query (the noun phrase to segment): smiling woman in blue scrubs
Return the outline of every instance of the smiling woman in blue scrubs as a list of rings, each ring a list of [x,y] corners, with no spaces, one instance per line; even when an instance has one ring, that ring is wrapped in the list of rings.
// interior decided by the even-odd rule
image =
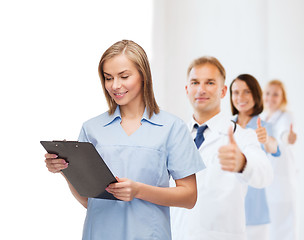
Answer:
[[[265,152],[270,154],[273,156],[280,156],[280,151],[276,139],[272,137],[271,125],[261,120],[259,115],[263,110],[263,106],[262,91],[258,82],[252,75],[246,74],[242,74],[232,81],[230,88],[230,98],[232,114],[234,115],[234,121],[244,128],[250,128],[255,130],[257,135],[258,140],[261,144],[261,146]],[[247,240],[269,240],[269,225],[270,221],[269,212],[266,196],[265,189],[258,189],[249,186],[245,200],[246,228]]]
[[[81,204],[87,208],[87,216],[84,224],[83,239],[87,240],[112,239],[118,240],[149,239],[159,239],[164,240],[171,239],[170,225],[169,206],[191,208],[195,205],[197,196],[195,173],[201,170],[205,167],[186,126],[182,120],[166,112],[160,110],[154,98],[150,68],[146,53],[138,44],[128,40],[123,40],[114,44],[106,50],[101,58],[98,69],[104,91],[109,107],[108,111],[84,123],[79,136],[79,141],[92,143],[119,181],[108,186],[106,190],[122,201],[87,198],[80,196],[73,187],[69,184],[72,193]],[[52,172],[59,172],[69,165],[62,159],[57,159],[53,154],[45,154],[47,167]],[[171,175],[176,183],[176,187],[169,187],[169,179]]]

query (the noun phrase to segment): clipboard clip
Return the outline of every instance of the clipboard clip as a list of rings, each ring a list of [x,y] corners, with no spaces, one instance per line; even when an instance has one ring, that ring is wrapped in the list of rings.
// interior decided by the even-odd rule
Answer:
[[[65,139],[61,140],[53,140],[53,142],[67,142],[67,140]]]

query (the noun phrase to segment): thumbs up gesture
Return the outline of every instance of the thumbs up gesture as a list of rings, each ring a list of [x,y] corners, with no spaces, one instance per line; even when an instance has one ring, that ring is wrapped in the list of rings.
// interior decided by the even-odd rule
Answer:
[[[288,143],[290,144],[294,144],[296,142],[297,136],[295,132],[293,130],[293,126],[294,125],[290,124],[290,128],[288,136]]]
[[[262,127],[261,124],[261,120],[259,117],[257,120],[257,129],[255,131],[257,135],[258,141],[263,144],[267,143],[268,139],[268,135],[266,129],[267,128]]]
[[[233,130],[232,125],[229,129],[228,134],[229,141],[227,145],[221,146],[218,151],[218,158],[219,158],[222,169],[226,171],[237,172],[241,172],[244,168],[246,163],[246,159],[245,157],[240,150],[234,138],[233,134]]]

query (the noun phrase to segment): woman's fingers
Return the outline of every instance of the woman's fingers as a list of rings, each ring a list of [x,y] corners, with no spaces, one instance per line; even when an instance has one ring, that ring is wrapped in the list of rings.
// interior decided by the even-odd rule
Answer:
[[[59,172],[64,169],[68,167],[68,163],[63,159],[51,158],[46,158],[45,160],[46,166],[50,172],[56,173]],[[53,157],[53,155],[49,154],[44,155],[47,157]]]
[[[54,159],[59,157],[55,154],[46,153],[45,156],[46,159]]]
[[[135,182],[129,179],[125,178],[118,178],[120,179],[116,179],[120,182],[110,184],[106,189],[108,192],[112,194],[117,198],[124,201],[129,201],[133,200],[138,190]]]

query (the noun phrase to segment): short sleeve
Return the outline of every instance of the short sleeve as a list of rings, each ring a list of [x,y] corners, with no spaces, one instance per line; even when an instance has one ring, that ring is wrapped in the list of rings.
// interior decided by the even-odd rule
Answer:
[[[167,152],[168,150],[167,159],[167,167],[169,172],[174,179],[180,179],[191,175],[195,173],[200,171],[205,168],[205,166],[191,136],[191,135],[186,125],[182,120],[179,119],[174,122],[167,142]]]
[[[78,139],[79,142],[89,142],[89,141],[86,134],[84,127],[84,125],[81,129]]]

